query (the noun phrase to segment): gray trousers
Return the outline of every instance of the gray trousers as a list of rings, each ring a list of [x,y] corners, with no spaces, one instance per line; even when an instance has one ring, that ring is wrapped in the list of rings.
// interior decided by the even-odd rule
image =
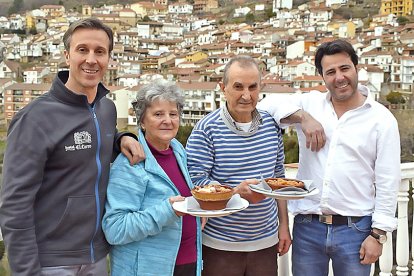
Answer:
[[[41,267],[41,276],[108,276],[106,257],[105,257],[95,263],[83,265],[62,266],[48,267]]]

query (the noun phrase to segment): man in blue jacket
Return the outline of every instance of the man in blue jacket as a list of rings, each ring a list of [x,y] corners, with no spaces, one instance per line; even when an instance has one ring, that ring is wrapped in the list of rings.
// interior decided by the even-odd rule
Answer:
[[[107,69],[113,45],[113,35],[111,29],[97,19],[89,18],[73,23],[63,37],[66,62],[69,66],[69,71],[59,72],[52,85],[50,91],[32,102],[16,114],[9,126],[3,173],[4,177],[1,193],[0,222],[3,233],[10,265],[13,275],[107,275],[106,258],[109,248],[102,231],[101,224],[108,180],[110,163],[113,159],[113,153],[119,152],[119,143],[122,137],[121,147],[132,163],[137,162],[142,150],[135,139],[123,133],[118,133],[116,127],[116,109],[114,103],[105,97],[109,91],[100,83]]]

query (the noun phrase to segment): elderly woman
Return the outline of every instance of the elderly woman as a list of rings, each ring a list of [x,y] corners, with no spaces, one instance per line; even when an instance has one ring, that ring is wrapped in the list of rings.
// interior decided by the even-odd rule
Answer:
[[[106,210],[102,224],[104,232],[109,243],[113,245],[111,252],[111,265],[112,275],[120,276],[135,275],[153,275],[162,276],[170,275],[179,276],[201,275],[201,227],[199,219],[191,216],[176,212],[172,207],[173,202],[182,200],[187,196],[191,196],[190,190],[193,186],[187,168],[187,162],[184,148],[175,138],[179,127],[180,117],[184,101],[177,86],[164,80],[159,80],[141,88],[133,105],[139,125],[139,141],[144,148],[146,159],[137,165],[131,166],[127,158],[120,154],[111,167],[107,196]]]

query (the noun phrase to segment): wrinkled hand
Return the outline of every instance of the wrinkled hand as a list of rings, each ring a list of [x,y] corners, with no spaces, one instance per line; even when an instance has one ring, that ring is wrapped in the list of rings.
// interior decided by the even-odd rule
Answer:
[[[125,135],[121,137],[120,148],[121,148],[121,152],[127,157],[129,161],[131,166],[136,164],[145,159],[145,154],[142,146],[137,140],[130,136]]]
[[[378,260],[382,253],[382,244],[378,243],[373,237],[369,236],[364,240],[364,241],[361,246],[360,251],[359,250],[360,256],[361,264],[370,264],[374,263]]]
[[[325,145],[326,141],[326,137],[324,131],[323,126],[308,113],[303,111],[303,115],[301,125],[304,135],[305,133],[306,139],[306,147],[311,149],[311,151],[318,151]]]
[[[278,229],[279,237],[278,250],[279,256],[282,256],[288,252],[292,242],[289,229],[287,227],[283,227]]]
[[[180,196],[174,196],[169,198],[169,201],[171,205],[175,202],[177,202],[184,201],[185,199],[185,198],[179,195]],[[174,211],[177,216],[183,216],[187,214],[180,212],[179,212],[175,210]]]
[[[250,189],[248,185],[251,184],[258,184],[260,180],[254,179],[248,179],[243,181],[240,184],[234,188],[234,194],[240,194],[241,197],[249,201],[249,203],[257,203],[261,201],[266,198],[263,194],[258,193],[254,192]]]

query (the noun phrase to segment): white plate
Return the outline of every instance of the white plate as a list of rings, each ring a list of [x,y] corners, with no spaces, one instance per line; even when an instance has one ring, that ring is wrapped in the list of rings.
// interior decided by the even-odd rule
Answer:
[[[174,202],[172,206],[176,211],[192,215],[198,217],[219,217],[224,216],[246,209],[249,205],[248,201],[242,198],[241,198],[239,194],[235,194],[229,201],[225,209],[219,210],[205,210],[201,209],[197,201],[192,197],[188,197],[183,201],[178,202]]]
[[[308,191],[299,192],[295,191],[269,191],[264,189],[257,185],[254,185],[250,184],[249,186],[252,191],[266,195],[267,197],[286,200],[294,200],[301,199],[305,197],[315,195],[319,193],[319,190],[312,185],[313,181],[311,180],[300,180],[304,182],[305,187]]]

